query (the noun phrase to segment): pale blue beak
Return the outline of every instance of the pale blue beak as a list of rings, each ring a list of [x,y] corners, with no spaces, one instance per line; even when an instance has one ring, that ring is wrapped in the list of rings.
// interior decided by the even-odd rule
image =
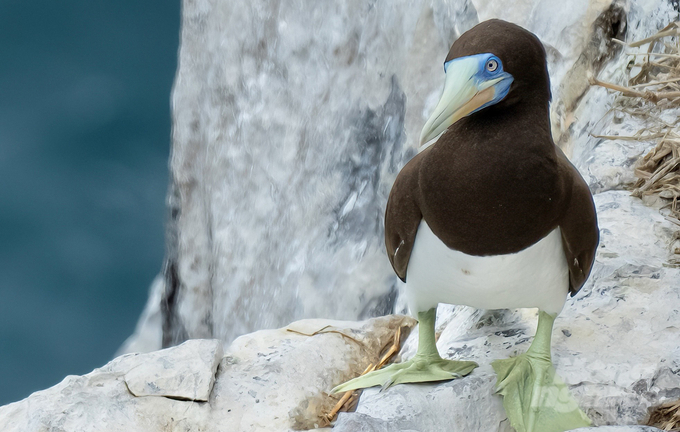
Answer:
[[[486,53],[454,59],[445,64],[445,71],[446,75],[443,93],[436,107],[423,128],[420,138],[420,147],[437,138],[453,124],[460,119],[470,114],[502,100],[507,94],[513,79],[512,75],[502,70],[502,63],[495,55]]]

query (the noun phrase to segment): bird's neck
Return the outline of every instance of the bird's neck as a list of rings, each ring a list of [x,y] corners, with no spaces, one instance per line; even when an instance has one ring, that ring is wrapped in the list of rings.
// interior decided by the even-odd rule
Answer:
[[[520,148],[525,151],[530,149],[540,152],[544,151],[549,154],[554,154],[554,145],[552,140],[548,105],[535,103],[515,103],[508,106],[492,106],[464,118],[450,127],[444,134],[437,143],[450,148],[452,150],[472,146],[481,151],[491,151],[495,148]],[[480,144],[483,148],[479,148]]]

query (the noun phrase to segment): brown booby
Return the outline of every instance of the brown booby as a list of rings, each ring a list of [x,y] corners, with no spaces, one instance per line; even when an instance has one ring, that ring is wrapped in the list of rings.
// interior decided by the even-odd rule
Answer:
[[[420,324],[418,352],[412,359],[354,379],[334,388],[335,392],[380,385],[386,388],[393,384],[447,380],[470,374],[477,363],[442,359],[436,349],[434,328],[437,303],[465,305],[483,309],[539,308],[539,320],[536,335],[527,353],[491,364],[498,375],[498,389],[512,425],[518,432],[530,431],[551,432],[586,426],[590,423],[555,372],[551,359],[551,334],[555,318],[561,311],[569,294],[574,295],[581,289],[591,270],[599,237],[594,203],[587,184],[552,139],[549,114],[550,88],[545,51],[537,36],[516,25],[499,20],[488,20],[463,33],[453,44],[444,62],[445,84],[441,99],[423,128],[419,143],[424,147],[398,174],[390,194],[385,217],[385,238],[387,253],[395,272],[406,284],[406,294],[411,312],[417,315]]]

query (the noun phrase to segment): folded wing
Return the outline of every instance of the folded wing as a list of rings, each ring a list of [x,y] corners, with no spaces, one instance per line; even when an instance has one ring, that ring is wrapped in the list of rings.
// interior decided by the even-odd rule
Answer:
[[[429,151],[425,150],[409,161],[399,174],[390,193],[387,205],[385,219],[385,241],[387,254],[394,270],[402,281],[406,281],[407,268],[419,224],[423,217],[418,204],[419,196],[418,177],[421,157]]]
[[[591,272],[599,239],[599,233],[594,202],[588,186],[577,170],[566,157],[560,149],[556,147],[559,162],[568,180],[567,189],[571,186],[569,197],[565,203],[563,215],[559,222],[562,236],[564,252],[568,263],[570,274],[570,292],[572,296],[580,290]]]

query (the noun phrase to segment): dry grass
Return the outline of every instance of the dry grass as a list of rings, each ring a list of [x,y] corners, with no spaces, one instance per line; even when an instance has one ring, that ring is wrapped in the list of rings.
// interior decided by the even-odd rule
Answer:
[[[410,328],[400,326],[397,329],[391,341],[380,350],[380,357],[375,363],[371,363],[360,375],[361,376],[373,371],[381,368],[390,362],[399,351],[403,342],[410,332]],[[328,427],[334,420],[339,412],[349,412],[355,409],[361,394],[361,390],[352,390],[344,393],[340,399],[330,411],[321,415],[322,421],[321,427]]]
[[[589,77],[590,84],[604,87],[620,93],[612,109],[618,111],[624,116],[633,117],[641,121],[646,126],[631,136],[595,136],[601,138],[608,139],[644,141],[656,141],[656,146],[636,162],[635,171],[637,180],[631,189],[634,196],[641,198],[656,196],[664,201],[669,211],[666,218],[680,227],[680,130],[678,114],[680,110],[680,22],[674,22],[665,27],[654,36],[628,44],[618,41],[629,49],[626,54],[630,56],[630,68],[631,74],[627,87],[600,81],[594,77]],[[638,48],[648,44],[647,49],[640,52],[633,52],[632,48]],[[674,121],[667,120],[674,115]],[[680,250],[673,250],[677,254]]]
[[[676,401],[663,404],[654,408],[650,409],[649,419],[646,423],[647,425],[656,427],[665,431],[680,431],[680,401]]]

